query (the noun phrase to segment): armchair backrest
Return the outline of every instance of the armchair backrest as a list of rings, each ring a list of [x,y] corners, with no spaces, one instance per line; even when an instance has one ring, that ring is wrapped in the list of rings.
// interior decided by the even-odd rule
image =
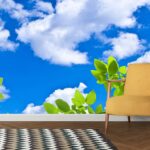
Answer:
[[[125,88],[124,93],[125,95],[129,95],[150,96],[150,63],[145,63],[143,64],[130,64],[128,67],[126,80],[125,84]]]

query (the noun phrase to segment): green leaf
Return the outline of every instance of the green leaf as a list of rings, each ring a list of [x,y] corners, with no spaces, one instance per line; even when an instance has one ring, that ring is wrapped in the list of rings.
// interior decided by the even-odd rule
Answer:
[[[98,80],[100,84],[104,84],[102,83],[106,82],[106,75],[101,75],[100,77],[99,75],[99,80]]]
[[[77,107],[81,106],[85,103],[85,99],[81,92],[78,90],[76,90],[73,98],[72,99],[73,104],[77,106]]]
[[[111,85],[112,88],[118,88],[119,87],[121,83],[119,82],[113,82]]]
[[[122,66],[119,68],[119,72],[123,74],[126,74],[127,72],[126,66]]]
[[[73,105],[71,106],[72,110],[75,110],[76,112],[76,107],[77,106]]]
[[[45,109],[47,113],[52,114],[58,114],[59,111],[58,110],[53,104],[45,102],[43,105],[44,105],[44,109]]]
[[[120,84],[120,86],[116,87],[115,91],[114,92],[113,96],[119,96],[123,95],[124,89],[124,84]]]
[[[90,106],[88,106],[88,110],[89,114],[95,114],[95,113],[92,107]]]
[[[1,92],[0,94],[0,100],[3,100],[4,98],[4,96]]]
[[[99,84],[103,84],[106,80],[106,74],[103,74],[96,70],[91,70],[92,75],[98,80]]]
[[[115,80],[119,79],[119,74],[117,73],[112,75],[108,78],[111,79],[117,79]]]
[[[3,78],[0,78],[0,84],[1,86],[3,82]]]
[[[95,103],[96,99],[96,94],[94,90],[91,91],[91,92],[87,94],[86,99],[86,103],[89,105],[93,105],[91,104]]]
[[[70,107],[68,103],[61,99],[57,99],[55,102],[60,111],[64,112],[65,113],[70,111]]]
[[[112,61],[116,61],[116,60],[113,56],[109,56],[108,59],[108,66]]]
[[[108,91],[108,82],[103,83],[104,85],[105,90]]]
[[[95,67],[99,72],[105,74],[103,73],[107,73],[107,67],[105,63],[97,59],[94,60],[94,65]]]
[[[111,76],[117,73],[119,68],[119,66],[115,58],[111,56],[108,58],[108,72],[109,76]]]
[[[96,83],[99,84],[103,84],[101,82],[97,80]]]
[[[100,72],[96,70],[91,70],[91,74],[98,80],[99,80]]]
[[[96,110],[96,114],[100,114],[103,113],[103,109],[101,104],[97,106]]]
[[[120,89],[118,88],[117,87],[114,91],[113,96],[119,96],[120,94]]]
[[[100,72],[96,70],[91,70],[91,74],[98,80],[101,78],[98,76],[100,76]]]
[[[82,106],[81,105],[78,109],[82,114],[86,114],[86,107]]]
[[[71,110],[67,113],[70,114],[74,114],[76,113],[72,110]]]
[[[76,112],[78,114],[82,113],[77,109]]]

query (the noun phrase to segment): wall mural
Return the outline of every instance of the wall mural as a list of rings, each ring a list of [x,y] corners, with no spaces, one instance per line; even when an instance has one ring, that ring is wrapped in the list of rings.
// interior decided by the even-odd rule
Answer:
[[[30,1],[10,0],[1,0],[0,3],[0,88],[0,113],[3,114],[76,114],[100,114],[105,113],[105,106],[107,90],[107,79],[123,79],[126,77],[127,67],[129,63],[150,63],[150,57],[149,45],[150,37],[150,22],[148,18],[150,17],[150,0],[134,0],[130,1],[124,0],[96,0],[34,0]],[[123,83],[112,83],[112,95],[117,96],[123,94]]]

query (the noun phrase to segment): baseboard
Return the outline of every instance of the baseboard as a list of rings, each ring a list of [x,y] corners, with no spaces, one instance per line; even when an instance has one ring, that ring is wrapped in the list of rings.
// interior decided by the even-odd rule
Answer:
[[[105,115],[103,114],[68,114],[70,115],[66,114],[65,115],[63,114],[56,115],[44,114],[31,115],[23,114],[1,114],[0,116],[0,120],[1,122],[6,121],[55,121],[63,121],[61,122],[68,121],[78,121],[82,122],[86,121],[91,122],[95,121],[96,122],[103,122],[105,117]],[[123,121],[121,122],[127,121],[127,117],[125,116],[117,116],[111,115],[110,117],[110,121]],[[144,117],[132,116],[131,119],[133,121],[138,121],[142,122],[146,121],[150,121],[150,117]]]

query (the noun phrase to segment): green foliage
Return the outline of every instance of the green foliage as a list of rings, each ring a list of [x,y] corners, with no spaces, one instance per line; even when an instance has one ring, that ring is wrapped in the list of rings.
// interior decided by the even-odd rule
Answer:
[[[57,108],[57,106],[56,108],[53,104],[45,102],[43,105],[44,105],[44,109],[45,109],[47,113],[52,114],[57,114],[59,112]]]
[[[92,75],[96,78],[98,84],[103,84],[106,90],[107,90],[107,80],[110,79],[121,79],[125,78],[127,70],[126,72],[126,66],[119,66],[119,65],[116,59],[112,56],[111,55],[108,59],[107,63],[104,62],[100,60],[96,59],[94,61],[95,70],[91,70]],[[124,83],[118,82],[120,83],[115,82],[114,84],[113,82],[111,86],[114,92],[114,96],[119,96],[123,94],[124,90]]]
[[[123,94],[124,90],[124,83],[119,83],[118,87],[117,85],[116,88],[114,92],[114,96],[121,96]]]
[[[4,96],[1,92],[0,94],[0,100],[3,100],[4,98]],[[0,77],[0,86],[2,86],[3,82],[3,78]]]
[[[61,112],[66,113],[70,111],[70,107],[68,103],[61,99],[57,99],[55,102],[57,106]]]
[[[4,98],[3,94],[1,92],[0,94],[0,100],[3,100]]]
[[[118,64],[116,60],[116,59],[111,56],[108,58],[108,74],[110,78],[113,78],[116,74],[117,73],[119,68],[118,69]]]
[[[52,114],[62,113],[67,114],[85,114],[89,113],[90,114],[94,114],[98,112],[99,113],[103,113],[102,110],[101,112],[102,108],[101,109],[100,111],[100,108],[97,108],[96,112],[92,107],[92,106],[96,101],[96,94],[94,90],[90,91],[85,97],[79,90],[76,90],[72,99],[72,103],[71,106],[65,101],[61,99],[58,99],[56,100],[54,105],[49,103],[44,103],[44,109],[45,109],[47,113]],[[102,107],[102,105],[98,105],[100,106]]]
[[[105,63],[97,59],[94,60],[94,65],[97,70],[101,73],[105,74],[107,72],[107,68]]]
[[[3,78],[0,78],[0,84],[1,86],[3,82]]]
[[[81,106],[85,103],[85,99],[81,92],[78,90],[76,90],[73,98],[72,99],[73,104],[79,107],[80,106]]]
[[[60,113],[69,114],[88,114],[86,113],[93,114],[100,114],[105,113],[101,104],[99,104],[96,108],[96,110],[93,109],[92,106],[96,101],[96,94],[94,90],[90,91],[86,96],[82,94],[79,90],[76,90],[72,99],[72,103],[70,106],[65,100],[59,99],[58,98],[55,102],[55,104],[45,103],[44,102],[44,107],[47,112],[47,113],[54,114]],[[125,78],[126,74],[126,66],[119,66],[118,62],[117,61],[114,57],[110,56],[108,59],[107,63],[106,63],[101,60],[95,59],[94,62],[95,70],[91,70],[92,75],[96,78],[98,84],[100,84],[104,85],[104,86],[107,91],[107,80],[110,79],[121,79]],[[111,86],[114,92],[114,96],[122,95],[124,90],[124,83],[120,82],[118,83],[116,82],[111,84]],[[1,80],[0,82],[1,84]]]
[[[95,114],[95,112],[91,106],[88,106],[88,110],[89,114]]]
[[[98,105],[96,109],[96,113],[99,114],[103,113],[103,109],[101,104],[99,105]]]
[[[86,103],[89,105],[91,105],[95,103],[96,99],[96,94],[94,90],[92,90],[88,95],[87,93],[86,99]]]
[[[123,66],[119,68],[120,73],[122,74],[126,74],[127,73],[127,69],[126,66]]]

